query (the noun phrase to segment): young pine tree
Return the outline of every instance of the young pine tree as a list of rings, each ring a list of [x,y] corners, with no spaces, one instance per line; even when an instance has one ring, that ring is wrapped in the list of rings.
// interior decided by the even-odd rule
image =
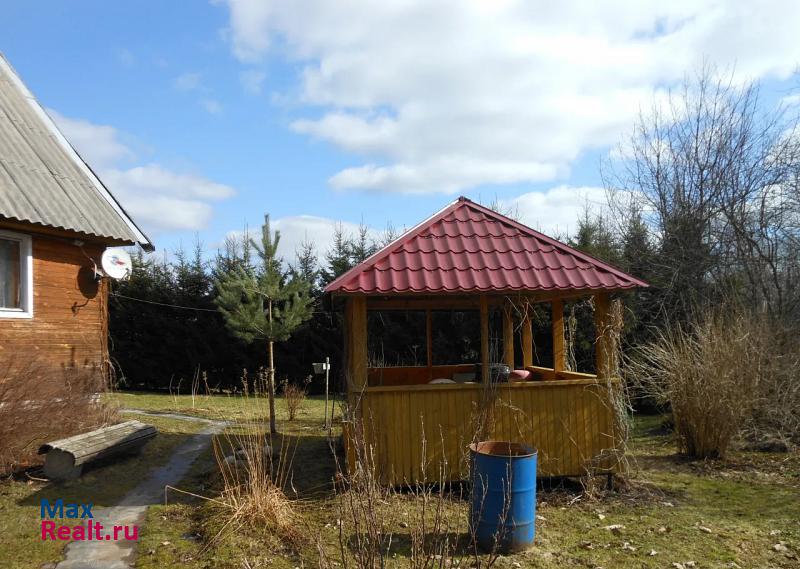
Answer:
[[[271,231],[269,215],[265,215],[260,244],[251,239],[251,244],[258,254],[261,265],[254,267],[239,263],[217,280],[218,295],[215,301],[229,328],[236,336],[249,343],[263,340],[267,341],[268,357],[268,388],[270,423],[270,433],[276,434],[275,410],[274,405],[275,382],[274,343],[287,340],[297,328],[310,318],[312,311],[309,284],[295,274],[290,274],[282,268],[281,259],[276,255],[281,233]]]

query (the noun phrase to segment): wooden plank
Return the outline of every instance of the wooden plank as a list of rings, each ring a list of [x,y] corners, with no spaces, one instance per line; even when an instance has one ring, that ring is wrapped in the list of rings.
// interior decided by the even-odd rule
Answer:
[[[368,389],[361,404],[373,410],[373,427],[376,431],[376,466],[381,465],[385,472],[380,478],[391,485],[438,480],[440,463],[447,459],[449,480],[459,480],[466,476],[462,461],[466,444],[472,439],[471,415],[474,404],[479,402],[484,388],[478,384],[476,389],[426,389],[433,386],[421,386],[417,389]],[[583,473],[583,464],[614,444],[611,437],[612,417],[602,398],[605,388],[594,380],[581,379],[497,385],[498,396],[522,412],[523,416],[517,420],[508,405],[499,407],[496,435],[534,445],[539,451],[540,461],[539,476],[579,475]],[[428,460],[425,470],[421,467],[422,420],[428,447],[426,453]],[[444,436],[445,448],[440,448],[440,425]]]
[[[504,361],[512,370],[515,369],[514,346],[514,332],[513,315],[509,306],[505,306],[503,310],[503,335]]]
[[[437,391],[441,392],[454,391],[483,391],[483,385],[476,383],[469,383],[461,384],[456,383],[452,384],[434,384],[382,386],[367,387],[364,392],[375,392],[394,391],[414,393],[424,391]],[[597,379],[593,376],[589,378],[567,379],[543,381],[535,381],[512,383],[504,383],[493,386],[493,389],[505,390],[524,389],[544,389],[548,388],[554,384],[561,385],[578,385],[587,386],[597,384]],[[612,381],[620,381],[616,379]]]
[[[533,358],[533,343],[532,324],[530,316],[526,314],[521,323],[521,340],[523,356],[523,367],[533,366],[534,363]]]
[[[561,372],[565,370],[565,357],[564,326],[563,303],[561,299],[554,299],[551,304],[552,308],[552,331],[553,353],[553,368],[556,373]]]

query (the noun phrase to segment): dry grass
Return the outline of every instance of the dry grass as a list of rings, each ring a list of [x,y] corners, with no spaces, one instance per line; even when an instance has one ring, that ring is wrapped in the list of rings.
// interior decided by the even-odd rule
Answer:
[[[791,380],[800,368],[797,351],[786,348],[784,333],[763,315],[735,307],[707,312],[692,327],[669,326],[659,333],[655,341],[638,349],[633,356],[630,375],[648,395],[671,408],[680,452],[696,458],[725,458],[733,439],[747,426],[757,431],[771,421],[778,423],[781,429],[797,427],[800,394]]]
[[[39,446],[46,442],[70,436],[114,422],[117,418],[118,407],[113,401],[97,396],[107,391],[107,386],[99,367],[65,367],[57,372],[33,359],[29,359],[16,366],[14,361],[7,361],[0,365],[0,472],[7,472],[39,462],[36,452]]]
[[[213,439],[213,453],[220,477],[221,492],[217,498],[208,498],[214,513],[214,525],[219,528],[209,544],[214,543],[246,526],[271,533],[286,543],[297,544],[301,543],[300,517],[286,493],[291,484],[293,450],[291,441],[270,435],[267,421],[268,411],[268,401],[264,396],[265,384],[257,382],[251,392],[245,378],[243,382],[244,392],[242,404],[245,410],[246,419]]]
[[[438,483],[410,484],[401,489],[383,485],[378,477],[373,444],[365,433],[363,420],[350,416],[353,466],[348,470],[336,459],[336,493],[334,498],[337,518],[338,549],[334,555],[321,538],[316,539],[320,569],[382,569],[386,567],[407,567],[411,569],[440,569],[462,567],[489,569],[500,557],[497,547],[503,537],[505,514],[498,520],[499,530],[495,547],[487,553],[479,551],[476,534],[470,520],[470,508],[461,485],[447,482],[450,478],[446,461],[437,460],[428,443],[424,424],[421,425],[420,472],[438,472]],[[440,445],[439,456],[444,452],[444,441],[441,434],[434,445]]]

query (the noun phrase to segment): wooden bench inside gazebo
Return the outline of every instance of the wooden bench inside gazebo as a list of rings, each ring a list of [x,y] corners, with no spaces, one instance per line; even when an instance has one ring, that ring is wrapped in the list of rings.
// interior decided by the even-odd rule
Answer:
[[[329,284],[325,289],[335,306],[343,307],[349,415],[343,433],[349,471],[365,455],[383,483],[395,485],[467,478],[467,446],[476,439],[517,441],[538,448],[540,477],[580,476],[590,472],[611,473],[617,467],[618,426],[611,395],[618,385],[614,374],[614,334],[609,333],[612,294],[648,285],[640,280],[515,221],[462,197]],[[592,296],[594,305],[596,374],[566,370],[563,302]],[[474,315],[477,362],[444,361],[434,348],[434,321],[447,311]],[[389,361],[371,347],[370,325],[376,315],[416,314],[415,321],[386,317],[382,329],[418,337],[410,362],[399,356]],[[552,367],[534,366],[532,310],[543,302],[551,305]],[[509,380],[497,375],[498,364],[506,364],[512,372]],[[447,343],[448,330],[437,330],[436,338]]]

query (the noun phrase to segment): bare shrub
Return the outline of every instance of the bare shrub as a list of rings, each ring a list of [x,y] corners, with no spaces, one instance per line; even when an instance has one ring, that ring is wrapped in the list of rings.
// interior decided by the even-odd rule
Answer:
[[[748,424],[755,425],[760,415],[767,414],[784,405],[784,401],[775,400],[779,393],[772,393],[786,388],[787,370],[797,370],[797,356],[780,355],[780,335],[767,316],[736,307],[727,307],[708,311],[687,329],[677,324],[668,326],[659,333],[654,341],[635,351],[631,367],[631,377],[638,382],[646,394],[671,407],[680,451],[690,456],[700,458],[724,458],[734,437]]]
[[[353,463],[348,470],[337,460],[336,505],[337,509],[338,553],[334,560],[321,538],[317,538],[320,569],[339,567],[359,569],[383,569],[392,561],[395,566],[406,566],[412,569],[439,569],[470,566],[476,569],[489,569],[500,557],[495,549],[485,554],[479,553],[476,535],[469,523],[467,505],[459,485],[450,487],[447,461],[437,461],[438,482],[431,484],[409,483],[403,490],[382,485],[378,477],[373,444],[362,420],[351,416],[349,421]],[[432,462],[423,425],[420,445],[420,472],[432,472]],[[440,434],[443,456],[444,440]],[[400,553],[404,558],[396,559]]]
[[[17,468],[37,463],[41,460],[36,454],[37,448],[46,442],[75,435],[116,421],[118,408],[115,403],[106,400],[100,396],[108,390],[99,366],[63,367],[59,371],[34,359],[28,359],[17,366],[11,358],[0,365],[0,472],[10,472]]]
[[[768,450],[775,447],[774,442],[777,441],[787,448],[791,443],[800,444],[800,364],[800,337],[795,329],[782,327],[771,319],[763,316],[757,330],[766,337],[763,343],[766,352],[764,356],[765,364],[764,371],[757,384],[757,395],[754,401],[752,413],[746,420],[741,431],[742,436],[756,447]]]
[[[287,408],[288,420],[293,421],[296,417],[306,398],[307,394],[306,386],[310,383],[310,376],[303,382],[305,383],[301,386],[289,383],[288,379],[284,380],[283,387],[283,394],[285,403]]]
[[[353,463],[349,470],[336,459],[337,480],[341,483],[337,488],[336,504],[338,531],[339,561],[332,561],[321,541],[317,542],[320,559],[320,567],[326,569],[340,565],[347,569],[351,566],[361,569],[372,569],[385,567],[390,552],[397,520],[397,510],[389,507],[394,495],[393,488],[382,486],[377,478],[372,444],[365,434],[363,422],[350,417],[350,437]]]

